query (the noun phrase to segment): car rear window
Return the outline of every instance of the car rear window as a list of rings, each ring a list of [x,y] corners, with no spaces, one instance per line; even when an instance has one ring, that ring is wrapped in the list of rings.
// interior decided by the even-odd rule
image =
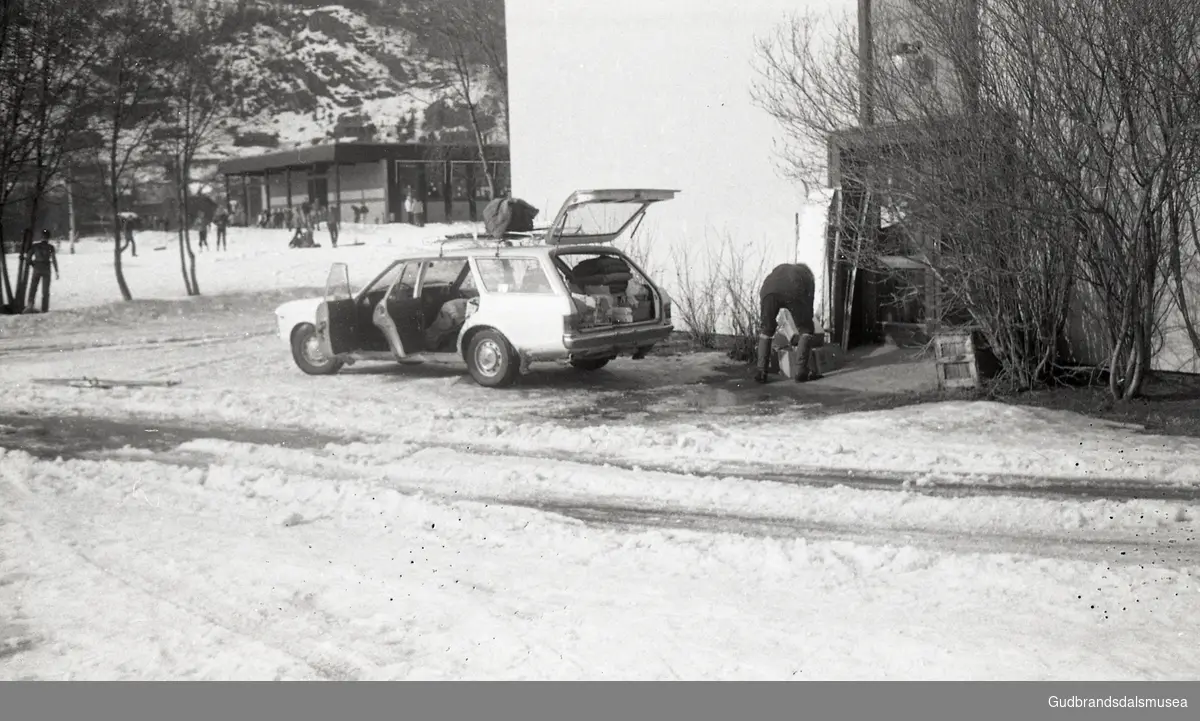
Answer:
[[[540,261],[535,258],[477,258],[476,262],[480,273],[480,280],[488,292],[499,293],[551,294],[554,292]]]

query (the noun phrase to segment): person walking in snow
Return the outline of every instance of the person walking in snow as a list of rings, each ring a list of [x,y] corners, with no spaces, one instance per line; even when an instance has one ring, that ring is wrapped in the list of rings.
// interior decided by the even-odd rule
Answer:
[[[767,383],[773,340],[778,330],[777,318],[781,310],[788,310],[798,331],[798,336],[789,340],[797,348],[798,354],[796,382],[806,382],[820,377],[810,371],[810,353],[812,348],[821,344],[822,339],[815,335],[814,311],[815,279],[811,269],[806,264],[782,264],[775,267],[764,280],[760,290],[760,332],[757,349],[757,369],[755,380],[760,383]]]
[[[42,289],[41,313],[45,313],[49,311],[50,293],[50,272],[53,267],[55,279],[59,279],[59,270],[57,262],[57,253],[53,245],[50,241],[50,230],[42,229],[41,240],[30,247],[29,254],[29,262],[31,270],[31,276],[28,296],[27,309],[32,309],[35,304],[38,288]]]
[[[135,219],[131,216],[121,216],[120,220],[120,224],[122,228],[125,242],[121,250],[123,252],[127,249],[132,249],[131,255],[136,258],[137,254],[136,244],[134,236],[134,225]]]

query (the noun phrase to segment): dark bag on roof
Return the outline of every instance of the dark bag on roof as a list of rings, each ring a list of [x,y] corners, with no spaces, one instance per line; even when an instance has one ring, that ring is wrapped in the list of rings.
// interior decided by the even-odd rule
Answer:
[[[502,238],[509,233],[518,233],[529,232],[533,231],[533,222],[540,210],[522,200],[515,198],[498,198],[491,201],[484,209],[483,216],[487,235],[494,238]]]

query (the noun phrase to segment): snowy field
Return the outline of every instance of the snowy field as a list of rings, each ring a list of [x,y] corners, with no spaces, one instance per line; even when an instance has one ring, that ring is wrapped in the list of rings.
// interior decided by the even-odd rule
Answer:
[[[272,306],[323,284],[331,261],[348,261],[353,282],[364,282],[394,254],[428,245],[446,228],[346,227],[338,249],[287,250],[287,231],[230,230],[229,251],[200,255],[201,298],[183,300],[177,252],[165,234],[141,233],[138,258],[126,260],[135,303],[117,305],[109,247],[94,241],[62,255],[53,313],[0,321],[0,679],[1193,679],[1199,676],[1200,443],[1068,414],[989,403],[942,403],[875,412],[831,413],[821,406],[865,387],[852,368],[807,386],[750,384],[718,354],[654,355],[586,375],[556,364],[536,365],[515,389],[491,392],[472,384],[462,364],[360,364],[331,377],[305,377],[273,332]],[[180,382],[176,385],[83,389],[37,381],[83,377]],[[888,381],[897,389],[932,382],[932,368],[914,363]]]

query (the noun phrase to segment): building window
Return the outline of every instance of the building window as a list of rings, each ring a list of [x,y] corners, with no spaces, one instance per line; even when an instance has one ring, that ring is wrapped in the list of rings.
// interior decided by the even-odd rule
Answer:
[[[488,180],[485,171],[485,166],[481,163],[473,165],[473,194],[475,199],[479,201],[485,201],[490,200],[492,196],[488,186]],[[493,167],[486,168],[492,171],[494,179],[494,164]]]
[[[510,163],[506,161],[502,161],[493,163],[493,175],[496,187],[496,191],[499,196],[511,195]]]
[[[469,199],[468,172],[468,164],[455,162],[450,164],[451,178],[450,183],[451,199],[454,201],[465,201]]]
[[[424,168],[425,172],[426,198],[429,200],[439,200],[443,198],[444,187],[445,183],[445,165],[442,163],[427,163]]]

